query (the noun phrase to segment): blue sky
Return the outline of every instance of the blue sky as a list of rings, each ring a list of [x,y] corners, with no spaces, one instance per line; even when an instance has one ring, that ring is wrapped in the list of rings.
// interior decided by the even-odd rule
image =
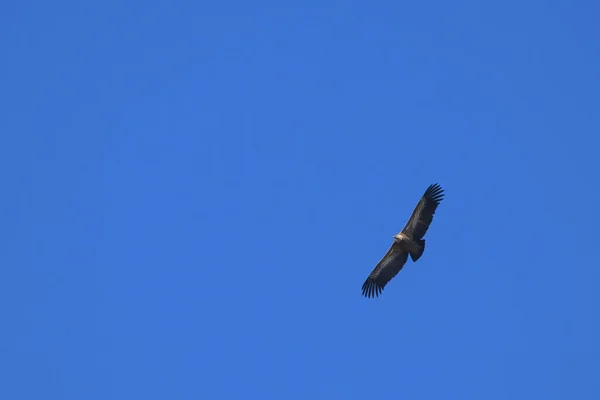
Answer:
[[[600,331],[597,248],[600,105],[598,4],[590,1],[425,2],[259,1],[201,2],[111,1],[5,2],[0,8],[1,87],[2,240],[0,290],[2,325],[0,332],[0,397],[7,399],[505,399],[600,399]],[[438,181],[447,192],[427,235],[427,250],[418,263],[408,264],[376,300],[362,297],[360,287],[406,221],[427,186]]]

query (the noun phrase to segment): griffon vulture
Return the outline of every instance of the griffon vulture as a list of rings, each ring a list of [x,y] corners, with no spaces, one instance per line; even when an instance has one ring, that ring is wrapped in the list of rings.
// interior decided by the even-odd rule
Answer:
[[[366,297],[375,297],[379,296],[388,282],[397,275],[407,261],[408,255],[415,262],[422,256],[425,246],[425,241],[423,237],[427,231],[433,219],[434,214],[444,195],[441,186],[437,184],[432,184],[427,189],[414,210],[410,218],[401,232],[394,236],[394,241],[389,250],[376,266],[362,286],[362,294]]]

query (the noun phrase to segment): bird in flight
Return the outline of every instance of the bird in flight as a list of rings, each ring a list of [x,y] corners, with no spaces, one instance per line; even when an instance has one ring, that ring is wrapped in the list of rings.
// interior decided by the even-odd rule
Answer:
[[[366,297],[378,297],[381,293],[388,282],[398,274],[405,264],[409,255],[415,263],[422,255],[425,248],[425,241],[423,237],[427,231],[433,219],[434,214],[444,195],[444,191],[438,183],[429,186],[415,208],[410,218],[401,232],[394,236],[394,241],[385,255],[378,263],[364,283],[362,287],[362,294]]]

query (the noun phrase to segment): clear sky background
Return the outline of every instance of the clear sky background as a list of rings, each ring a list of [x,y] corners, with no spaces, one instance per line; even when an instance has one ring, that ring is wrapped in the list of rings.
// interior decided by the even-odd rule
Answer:
[[[1,206],[0,299],[0,399],[125,399],[600,399],[600,265],[597,254],[600,106],[600,5],[594,1],[414,2],[286,1],[184,1],[24,2],[9,0],[0,5]],[[428,185],[438,181],[447,192],[427,235],[427,249],[419,262],[408,264],[376,300],[361,297],[361,285],[402,227]]]

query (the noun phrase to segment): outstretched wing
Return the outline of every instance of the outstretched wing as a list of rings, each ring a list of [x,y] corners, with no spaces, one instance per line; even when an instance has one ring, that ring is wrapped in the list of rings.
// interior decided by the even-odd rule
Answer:
[[[433,219],[434,214],[444,195],[444,191],[438,183],[429,186],[415,208],[409,220],[401,232],[404,233],[414,240],[419,240],[423,238],[429,227]]]
[[[362,294],[366,297],[375,297],[379,296],[388,282],[402,269],[407,260],[408,253],[400,250],[394,243],[383,258],[379,262],[364,283],[362,287]]]

